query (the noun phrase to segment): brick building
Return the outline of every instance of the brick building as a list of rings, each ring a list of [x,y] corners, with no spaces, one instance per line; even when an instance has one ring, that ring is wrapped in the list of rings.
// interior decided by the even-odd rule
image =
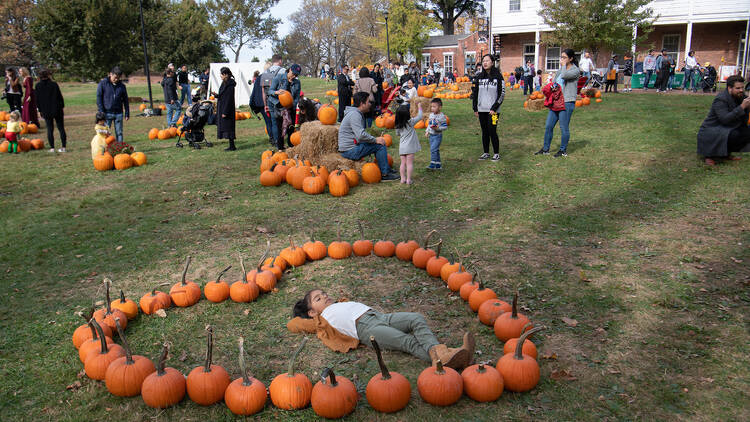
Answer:
[[[441,64],[443,76],[448,71],[452,72],[455,69],[460,77],[469,74],[473,74],[470,69],[473,69],[476,63],[481,59],[481,55],[489,51],[486,32],[474,32],[467,34],[431,36],[422,51],[421,64],[423,71],[426,71],[427,67],[436,61]]]
[[[659,50],[665,47],[682,68],[687,51],[694,50],[699,63],[711,62],[725,76],[734,73],[743,66],[750,16],[750,0],[654,0],[650,5],[658,18],[646,42],[635,46],[639,61],[643,59],[641,53],[651,48]],[[538,69],[545,71],[556,71],[559,66],[560,47],[541,43],[542,34],[551,30],[538,15],[539,0],[491,0],[491,35],[501,37],[500,66],[506,72],[530,59]],[[596,67],[604,67],[611,56],[612,51],[600,51],[597,60]],[[620,56],[625,52],[619,51]]]

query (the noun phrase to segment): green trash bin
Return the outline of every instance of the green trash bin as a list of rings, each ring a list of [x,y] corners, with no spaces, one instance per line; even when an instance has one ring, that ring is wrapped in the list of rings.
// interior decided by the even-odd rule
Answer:
[[[631,76],[631,88],[636,89],[640,89],[644,87],[645,73],[638,73]],[[655,85],[656,77],[655,73],[651,75],[651,80],[648,86],[652,87]]]

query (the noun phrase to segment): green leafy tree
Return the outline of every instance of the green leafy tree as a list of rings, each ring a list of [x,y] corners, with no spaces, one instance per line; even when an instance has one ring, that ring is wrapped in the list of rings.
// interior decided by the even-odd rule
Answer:
[[[256,56],[254,56],[251,60],[251,62],[257,63],[255,62],[260,62],[260,59]]]
[[[435,18],[442,26],[444,35],[453,35],[455,26],[456,19],[463,15],[470,15],[481,14],[485,12],[484,4],[484,0],[427,0],[421,2],[422,6],[427,10],[431,11]]]
[[[653,23],[656,18],[653,14],[653,8],[647,7],[651,0],[540,0],[540,9],[539,14],[548,25],[552,28],[552,32],[545,36],[545,42],[579,50],[586,49],[590,51],[595,59],[603,48],[613,51],[630,50],[633,43],[642,43],[653,29]],[[638,29],[638,37],[633,41],[633,29],[636,25]]]
[[[258,44],[264,40],[273,38],[276,34],[276,28],[280,20],[272,17],[269,10],[277,4],[279,0],[209,0],[208,6],[212,16],[212,20],[221,36],[222,42],[235,54],[234,61],[238,62],[241,51],[247,45]]]
[[[420,12],[416,5],[413,1],[405,0],[392,0],[389,5],[389,30],[390,46],[391,52],[396,54],[402,60],[409,52],[416,57],[421,57],[421,52],[428,39],[431,30],[438,28],[437,22]],[[386,48],[386,37],[384,26],[377,37],[371,41],[383,52]]]
[[[32,12],[34,4],[34,0],[17,0],[13,1],[0,2],[0,47],[0,63],[29,66],[34,65],[33,50],[33,40],[30,34],[29,30],[32,19]]]

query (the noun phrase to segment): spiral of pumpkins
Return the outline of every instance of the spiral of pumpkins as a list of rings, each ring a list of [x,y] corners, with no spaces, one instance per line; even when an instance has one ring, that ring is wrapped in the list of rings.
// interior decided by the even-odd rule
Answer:
[[[21,152],[27,152],[33,150],[40,150],[44,148],[44,141],[38,138],[32,139],[21,138],[18,142],[18,150]],[[32,123],[28,124],[25,122],[20,122],[21,128],[20,135],[33,134],[38,133],[38,126]],[[0,142],[0,153],[7,153],[9,148],[9,142],[6,140]],[[0,111],[0,122],[6,122],[9,118],[9,113],[4,111]],[[4,123],[0,123],[0,138],[4,138],[5,132],[5,127]]]
[[[418,393],[425,402],[437,406],[448,406],[457,402],[464,394],[478,402],[496,401],[504,391],[527,392],[539,383],[540,375],[536,346],[528,338],[542,328],[534,328],[527,317],[517,312],[518,294],[514,295],[512,305],[501,300],[459,261],[441,256],[442,240],[430,247],[429,242],[435,231],[428,233],[421,247],[414,239],[396,243],[389,240],[374,241],[365,238],[360,224],[360,238],[352,243],[342,241],[337,229],[337,240],[327,246],[319,240],[312,239],[299,248],[290,238],[290,246],[281,250],[278,256],[269,256],[270,245],[255,268],[247,272],[241,259],[242,277],[230,285],[221,279],[231,266],[224,269],[213,280],[202,285],[185,279],[191,259],[188,257],[180,281],[171,286],[169,294],[159,291],[158,286],[142,296],[139,303],[126,298],[121,289],[119,299],[110,301],[111,280],[105,279],[105,307],[83,317],[87,322],[75,329],[72,338],[87,376],[94,380],[103,380],[109,392],[120,397],[141,396],[146,406],[165,409],[182,401],[186,394],[196,404],[207,406],[223,401],[237,415],[251,415],[264,409],[269,395],[274,406],[287,410],[303,409],[310,405],[317,415],[327,418],[340,418],[354,411],[360,397],[352,381],[325,367],[320,373],[321,379],[314,385],[304,373],[295,371],[295,363],[307,340],[306,336],[289,360],[287,371],[273,378],[267,391],[263,382],[248,375],[245,363],[244,339],[238,338],[240,377],[232,381],[226,368],[213,363],[213,327],[206,327],[206,358],[204,364],[193,368],[186,377],[177,369],[165,366],[170,345],[166,342],[156,364],[147,357],[132,354],[124,332],[129,320],[137,318],[140,312],[149,315],[172,306],[191,307],[203,296],[214,304],[230,299],[240,303],[255,301],[261,293],[273,291],[287,266],[298,266],[327,257],[345,259],[355,256],[395,257],[427,271],[430,276],[441,279],[451,291],[459,293],[482,323],[493,328],[497,338],[504,342],[503,354],[494,366],[486,362],[469,366],[460,373],[437,362],[421,372],[416,381]],[[407,406],[411,397],[411,384],[406,377],[387,368],[377,342],[370,338],[381,371],[373,375],[367,384],[365,395],[370,406],[378,412],[395,413]],[[113,342],[114,332],[119,334],[121,346]]]

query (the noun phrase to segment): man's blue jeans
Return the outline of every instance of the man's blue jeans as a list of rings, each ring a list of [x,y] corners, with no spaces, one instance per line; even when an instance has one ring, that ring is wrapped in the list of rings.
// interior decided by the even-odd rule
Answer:
[[[187,98],[188,105],[192,105],[192,99],[190,86],[189,82],[185,84],[180,84],[181,88],[181,92],[180,105],[184,104],[185,100],[186,96]]]
[[[561,142],[560,151],[566,151],[570,136],[569,127],[570,120],[575,107],[575,102],[565,102],[565,110],[557,111],[549,110],[546,122],[543,150],[549,151],[553,134],[554,127],[559,119],[561,132]]]
[[[270,116],[264,110],[261,112],[266,126],[266,130],[269,137],[273,139],[273,135],[272,120]],[[275,138],[274,141],[275,143]]]
[[[112,127],[114,122],[115,137],[117,142],[123,142],[123,113],[112,113],[106,112],[105,114],[106,118],[107,126]]]
[[[695,71],[692,69],[685,69],[685,71],[683,89],[689,89],[696,90],[697,88],[694,78]]]
[[[648,88],[652,75],[655,73],[654,70],[645,70],[644,89],[648,89]]]
[[[340,153],[342,157],[355,161],[372,154],[375,154],[376,159],[381,172],[381,176],[384,176],[392,171],[388,163],[387,154],[387,148],[383,145],[372,143],[358,143],[355,147],[347,151]]]
[[[440,147],[442,140],[442,133],[437,134],[429,134],[429,140],[431,159],[431,163],[439,164],[441,163],[440,152]]]
[[[166,103],[166,117],[168,126],[176,125],[177,122],[181,113],[181,108],[179,103],[176,102],[173,104]]]

